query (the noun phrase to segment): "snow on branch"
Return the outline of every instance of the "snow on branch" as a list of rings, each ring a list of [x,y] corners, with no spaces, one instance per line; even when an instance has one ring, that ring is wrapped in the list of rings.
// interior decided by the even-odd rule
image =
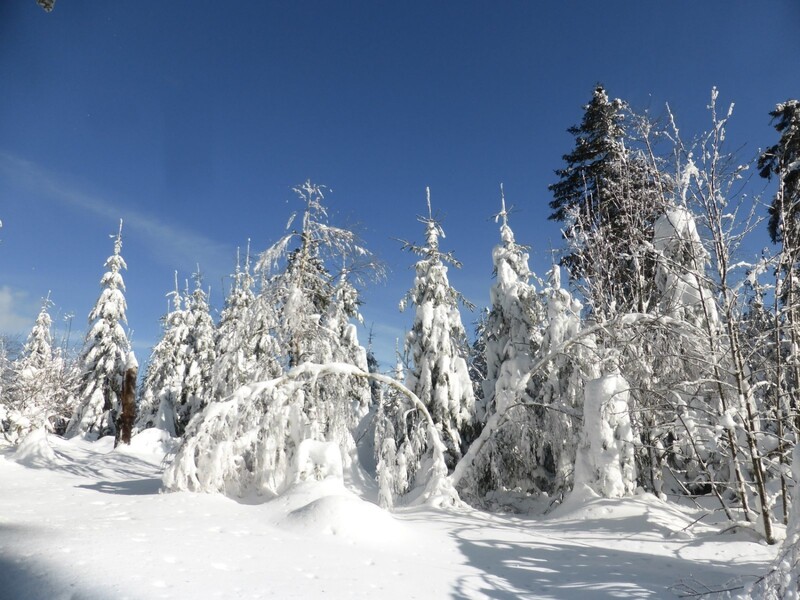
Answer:
[[[432,450],[434,463],[420,501],[436,505],[453,505],[460,502],[457,493],[448,480],[444,456],[445,448],[429,412],[420,399],[400,382],[379,373],[369,373],[350,364],[336,362],[327,364],[303,363],[277,378],[241,387],[226,400],[210,404],[191,424],[174,460],[163,475],[166,489],[202,492],[221,492],[230,496],[241,497],[249,493],[271,496],[278,495],[295,483],[297,450],[302,442],[314,435],[304,427],[302,409],[304,397],[303,386],[324,376],[339,376],[361,378],[376,381],[391,387],[408,397],[427,422],[428,442]]]

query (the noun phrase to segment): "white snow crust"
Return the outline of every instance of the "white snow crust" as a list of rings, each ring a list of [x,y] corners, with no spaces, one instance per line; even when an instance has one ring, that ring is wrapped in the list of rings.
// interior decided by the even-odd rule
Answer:
[[[378,492],[370,488],[348,489],[337,476],[297,483],[276,499],[260,504],[245,504],[217,494],[161,493],[161,479],[169,438],[154,428],[135,437],[130,447],[114,449],[110,436],[91,443],[79,438],[68,440],[37,431],[16,448],[0,449],[0,598],[96,600],[274,598],[367,598],[371,599],[450,598],[671,598],[707,588],[717,590],[750,582],[765,572],[776,551],[742,531],[721,534],[715,512],[684,508],[644,493],[620,499],[601,498],[586,488],[571,495],[558,509],[545,516],[488,514],[467,509],[443,510],[424,506],[402,509],[390,515],[372,503]]]

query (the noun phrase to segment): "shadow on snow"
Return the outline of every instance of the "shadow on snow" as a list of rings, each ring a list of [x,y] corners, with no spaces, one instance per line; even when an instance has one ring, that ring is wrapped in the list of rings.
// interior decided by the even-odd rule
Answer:
[[[682,530],[674,524],[692,522],[683,514],[670,525],[669,514],[673,507],[656,510],[641,502],[642,513],[584,519],[523,517],[481,513],[481,521],[462,513],[426,513],[426,519],[439,519],[458,526],[451,532],[467,562],[476,572],[458,578],[452,593],[453,599],[484,597],[498,600],[531,599],[637,598],[648,599],[676,597],[722,597],[721,592],[736,588],[757,578],[765,570],[762,562],[731,561],[729,557],[714,557],[710,545],[708,554],[698,559],[697,547],[711,543],[723,543],[717,532],[706,530],[697,535],[674,535]],[[594,500],[600,509],[620,501]],[[635,507],[637,499],[627,499]],[[490,521],[492,529],[488,530],[486,520]],[[694,547],[691,557],[685,554]]]

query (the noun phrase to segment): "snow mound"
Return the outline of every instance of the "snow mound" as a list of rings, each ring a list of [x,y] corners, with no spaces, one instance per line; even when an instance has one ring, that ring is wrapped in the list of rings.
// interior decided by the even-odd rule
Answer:
[[[667,502],[650,493],[638,489],[635,495],[622,498],[604,498],[588,485],[582,485],[570,493],[561,504],[547,515],[547,521],[553,523],[570,523],[585,522],[592,523],[599,528],[608,527],[616,530],[624,523],[629,532],[640,531],[652,536],[674,540],[687,540],[702,536],[712,539],[718,536],[719,526],[704,523],[705,519],[698,519],[698,511],[671,502]],[[749,540],[751,536],[738,536],[744,540]]]
[[[284,508],[283,516],[278,519],[279,526],[311,534],[338,536],[348,540],[383,543],[396,540],[405,536],[405,527],[390,514],[376,505],[361,499],[331,478],[321,482],[307,481],[293,487],[277,500]]]
[[[50,467],[57,463],[58,459],[53,449],[48,440],[48,434],[44,428],[40,428],[33,431],[25,437],[16,450],[12,457],[17,463],[30,467]]]
[[[162,455],[167,454],[173,451],[179,442],[179,438],[173,438],[167,431],[152,427],[144,430],[132,437],[130,445],[120,445],[114,450],[117,452],[136,454],[147,454]]]
[[[376,506],[351,495],[331,495],[324,496],[289,513],[283,520],[283,524],[295,529],[338,536],[354,540],[365,541],[375,540],[384,541],[396,540],[403,532],[403,528],[390,514]]]

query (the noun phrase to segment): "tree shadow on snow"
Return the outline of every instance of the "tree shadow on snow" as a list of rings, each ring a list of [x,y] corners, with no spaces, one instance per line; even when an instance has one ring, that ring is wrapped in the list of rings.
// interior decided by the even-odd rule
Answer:
[[[156,465],[136,456],[124,452],[103,450],[99,445],[97,449],[72,445],[68,442],[57,438],[50,446],[49,455],[37,456],[28,456],[23,460],[17,460],[12,453],[11,459],[26,467],[63,472],[96,482],[89,484],[80,484],[75,487],[111,494],[132,495],[150,495],[159,493],[162,487],[161,474],[166,464]]]
[[[441,517],[462,524],[453,533],[460,550],[476,572],[459,578],[452,593],[453,598],[487,597],[498,600],[530,599],[641,598],[655,599],[686,596],[701,592],[707,597],[716,597],[713,593],[751,580],[765,568],[761,562],[732,562],[708,556],[705,560],[683,558],[680,551],[704,542],[694,539],[665,541],[674,530],[649,520],[645,515],[572,522],[481,514],[477,519],[451,513]],[[623,540],[630,539],[630,548],[604,546],[604,539]],[[659,534],[670,547],[656,555]],[[639,541],[644,545],[644,550],[636,551]],[[491,528],[487,528],[486,519],[491,520]]]
[[[94,481],[96,482],[79,484],[75,487],[93,490],[108,494],[131,495],[151,495],[158,494],[162,487],[161,472],[151,464],[145,461],[129,455],[117,453],[91,455],[81,462],[67,459],[60,462],[58,469]]]
[[[20,545],[14,543],[14,538],[22,537],[27,540],[34,536],[45,536],[46,532],[33,527],[7,524],[0,524],[0,538],[4,543],[0,548],[0,599],[47,599],[56,598],[66,600],[107,600],[109,595],[96,589],[88,589],[84,585],[79,586],[64,573],[56,572],[54,566],[32,552],[20,553],[15,551]],[[22,543],[21,547],[30,547]]]
[[[127,495],[151,495],[158,494],[163,486],[161,478],[150,478],[148,479],[136,479],[121,481],[101,481],[91,484],[81,484],[75,487],[97,491],[108,494]]]

